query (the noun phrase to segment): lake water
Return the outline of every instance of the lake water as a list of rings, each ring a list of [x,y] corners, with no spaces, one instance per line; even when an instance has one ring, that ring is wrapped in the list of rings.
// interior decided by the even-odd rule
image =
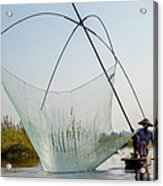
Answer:
[[[45,178],[50,178],[69,179],[94,179],[113,180],[153,180],[153,164],[151,167],[149,171],[150,173],[149,178],[146,173],[142,174],[141,174],[139,170],[137,172],[134,170],[126,171],[125,168],[124,162],[121,161],[121,157],[126,157],[126,152],[128,153],[128,149],[127,151],[122,150],[124,151],[119,151],[119,153],[115,155],[100,166],[98,167],[96,171],[92,172],[69,173],[59,173],[57,174],[45,172],[42,168],[40,164],[35,167],[27,168],[13,168],[9,170],[5,169],[7,168],[2,168],[1,171],[1,176],[6,177],[35,177],[40,178],[38,177]]]

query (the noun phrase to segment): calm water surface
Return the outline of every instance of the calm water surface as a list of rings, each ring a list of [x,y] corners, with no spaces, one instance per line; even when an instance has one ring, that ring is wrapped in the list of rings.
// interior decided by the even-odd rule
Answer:
[[[140,171],[133,171],[135,170],[130,171],[126,171],[125,168],[124,162],[121,161],[121,157],[125,157],[125,151],[120,151],[119,154],[114,155],[113,157],[108,160],[99,167],[98,167],[96,171],[92,172],[71,173],[61,173],[57,174],[45,172],[42,168],[40,164],[35,167],[29,168],[13,168],[9,170],[5,169],[7,168],[2,168],[1,171],[1,175],[4,177],[32,177],[51,178],[70,179],[97,179],[112,180],[116,179],[117,180],[149,180],[147,179],[153,180],[152,167],[151,165],[150,173],[150,177],[147,178],[147,174],[140,174]]]

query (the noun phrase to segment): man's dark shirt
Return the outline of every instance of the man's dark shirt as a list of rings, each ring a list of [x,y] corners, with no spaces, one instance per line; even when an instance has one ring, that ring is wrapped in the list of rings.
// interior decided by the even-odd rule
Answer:
[[[140,141],[145,141],[147,144],[148,145],[151,140],[153,143],[153,133],[152,132],[147,130],[146,132],[144,129],[139,129],[137,133],[135,134],[138,135],[140,137]]]

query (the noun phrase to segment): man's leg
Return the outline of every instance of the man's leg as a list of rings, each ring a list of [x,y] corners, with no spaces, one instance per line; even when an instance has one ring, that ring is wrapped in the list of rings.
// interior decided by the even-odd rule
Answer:
[[[146,153],[146,151],[147,145],[145,141],[141,141],[140,144],[140,152],[139,152],[141,157],[144,156],[148,155]]]
[[[134,155],[136,158],[138,155],[139,151],[139,147],[140,139],[138,135],[134,135],[132,139],[133,141]]]

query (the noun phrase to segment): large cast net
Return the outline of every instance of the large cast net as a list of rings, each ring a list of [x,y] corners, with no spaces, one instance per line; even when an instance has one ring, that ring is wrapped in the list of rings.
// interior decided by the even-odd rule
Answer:
[[[45,91],[31,85],[20,79],[2,67],[2,84],[7,94],[19,115],[20,118],[34,147],[37,152],[43,167],[45,170],[53,172],[64,172],[89,171],[94,169],[128,141],[130,136],[124,136],[115,134],[113,131],[111,119],[112,111],[112,99],[113,95],[110,87],[103,74],[102,74],[77,88],[67,91],[57,92],[49,91],[45,104],[42,110],[40,108],[42,99],[45,93]],[[116,65],[107,70],[111,83],[114,83],[114,78]]]

